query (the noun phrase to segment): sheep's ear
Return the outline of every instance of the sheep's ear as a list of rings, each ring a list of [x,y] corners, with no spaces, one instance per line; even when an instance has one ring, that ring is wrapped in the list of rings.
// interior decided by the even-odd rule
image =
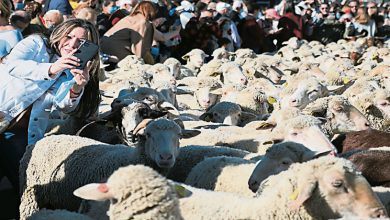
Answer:
[[[310,198],[313,192],[317,185],[317,181],[313,182],[309,182],[306,180],[304,185],[300,187],[298,185],[298,187],[293,193],[289,195],[289,199],[292,200],[289,204],[288,206],[290,211],[298,211],[299,209],[304,203],[306,201]]]
[[[316,153],[310,150],[306,150],[308,151],[304,151],[301,155],[301,162],[305,162],[310,160],[316,157]]]
[[[73,192],[74,195],[80,198],[88,200],[103,201],[108,200],[114,198],[114,197],[109,190],[109,189],[106,183],[91,183],[80,187]]]
[[[148,111],[143,113],[146,117],[146,118],[150,118],[153,119],[159,118],[166,115],[169,112],[164,112],[155,110],[147,109],[141,109],[141,111]]]
[[[210,94],[218,95],[222,95],[223,91],[223,89],[221,88],[217,88],[219,89],[210,90]]]
[[[190,89],[192,88],[187,87],[183,87],[179,88],[178,86],[176,93],[178,95],[188,94],[192,95],[195,93]]]
[[[261,122],[256,128],[256,130],[265,130],[272,129],[276,127],[276,124],[265,121]]]
[[[194,137],[200,134],[201,132],[202,131],[194,130],[182,130],[181,137],[181,138],[186,139]]]
[[[121,106],[120,106],[114,109],[108,114],[101,118],[104,120],[105,120],[118,123],[122,120],[122,116],[121,113],[122,109],[125,105]]]
[[[178,197],[181,198],[189,197],[189,196],[193,193],[181,185],[177,184],[174,184],[174,188]]]
[[[144,131],[147,125],[151,120],[152,122],[152,119],[145,119],[139,123],[136,127],[135,129],[134,127],[133,134],[134,136],[139,135],[143,135],[144,133]]]
[[[269,140],[262,142],[262,145],[266,145],[270,144],[271,145],[283,142],[283,139],[275,138],[277,139]]]
[[[158,104],[159,109],[163,111],[166,111],[174,115],[175,116],[180,116],[180,114],[178,110],[170,103],[165,101],[163,101]]]
[[[346,84],[339,86],[327,86],[327,88],[329,92],[330,95],[342,95],[349,87],[353,85],[355,81],[353,80],[348,81]]]
[[[182,56],[182,59],[186,61],[188,60],[191,55],[191,51],[186,54]]]
[[[255,114],[247,112],[243,112],[242,110],[240,118],[241,123],[244,123],[242,124],[240,125],[243,126],[248,123],[257,119],[257,116]]]
[[[213,119],[213,114],[208,112],[204,113],[199,117],[199,119],[207,122],[211,122]]]

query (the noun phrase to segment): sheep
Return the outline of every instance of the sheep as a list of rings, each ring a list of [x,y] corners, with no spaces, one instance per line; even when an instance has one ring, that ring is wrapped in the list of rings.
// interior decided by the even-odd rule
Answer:
[[[190,91],[193,93],[195,100],[191,99],[187,96],[178,96],[178,102],[187,105],[192,109],[206,109],[215,104],[218,100],[218,95],[221,93],[218,89],[222,88],[222,83],[220,80],[213,77],[187,77],[179,82],[179,86],[188,86]]]
[[[389,133],[373,129],[368,129],[366,130],[350,132],[343,134],[338,135],[337,137],[332,140],[332,143],[336,148],[339,153],[342,153],[350,151],[367,149],[386,146],[390,146],[390,137]]]
[[[163,64],[157,63],[146,70],[147,74],[151,75],[150,83],[151,87],[152,88],[156,88],[160,85],[163,84],[168,83],[172,85],[176,85],[176,81],[175,76],[173,76],[170,70],[167,66]]]
[[[246,48],[239,48],[241,49],[237,49],[234,53],[235,56],[235,60],[245,58],[256,58],[257,55],[256,54],[253,50]]]
[[[327,88],[319,82],[319,80],[313,77],[306,78],[298,77],[292,80],[289,80],[287,86],[280,92],[281,104],[282,108],[285,107],[295,107],[301,109],[305,107],[311,102],[319,98],[327,96],[329,92]]]
[[[268,115],[269,111],[268,112],[269,106],[268,99],[263,89],[256,87],[257,86],[243,88],[242,86],[226,86],[221,89],[222,95],[219,101],[226,101],[235,103],[239,104],[243,111],[264,116]]]
[[[238,125],[242,112],[240,106],[234,103],[230,102],[220,102],[210,108],[203,114],[199,117],[201,120],[214,122],[215,123],[221,123],[229,125]]]
[[[304,113],[318,117],[325,118],[327,121],[323,126],[331,138],[333,134],[342,133],[353,131],[365,130],[369,128],[369,123],[367,119],[353,106],[349,102],[345,97],[341,96],[331,96],[318,99],[306,106],[303,110]]]
[[[248,160],[256,160],[259,156],[258,154],[254,154],[247,151],[225,147],[215,146],[205,146],[193,145],[189,145],[180,148],[180,153],[176,160],[174,167],[168,172],[167,178],[168,178],[177,182],[184,182],[191,171],[198,163],[207,158],[219,156],[227,156],[239,158],[244,158]]]
[[[72,196],[72,191],[84,184],[94,181],[100,181],[110,175],[113,171],[122,166],[130,164],[146,164],[164,173],[173,166],[179,152],[179,137],[190,137],[200,132],[182,130],[175,122],[165,119],[158,119],[148,123],[142,122],[134,130],[134,134],[139,134],[139,142],[133,147],[122,145],[109,145],[90,139],[74,136],[61,135],[47,137],[37,142],[35,146],[29,146],[24,156],[21,161],[20,169],[21,187],[22,196],[20,210],[22,220],[23,219],[42,208],[46,207],[64,209],[75,211],[80,204],[79,200]],[[62,195],[62,197],[57,197],[57,195]],[[88,162],[88,166],[84,165]]]
[[[215,49],[212,54],[213,59],[220,60],[230,60],[231,53],[230,52],[225,49],[227,48],[221,47],[216,49]]]
[[[365,117],[369,120],[371,127],[379,130],[386,131],[390,131],[390,92],[384,89],[378,89],[372,92],[364,92],[353,97],[349,98],[352,104],[363,113]]]
[[[120,144],[118,143],[127,144],[124,140],[128,139],[132,140],[132,133],[135,128],[140,123],[145,119],[152,118],[150,119],[158,118],[165,115],[168,112],[163,112],[150,109],[150,107],[146,104],[138,101],[132,100],[132,102],[126,103],[122,105],[116,106],[109,114],[105,116],[100,120],[91,122],[86,125],[79,130],[76,134],[78,136],[90,138],[104,143],[111,144]]]
[[[187,61],[187,64],[185,65],[184,66],[189,69],[195,73],[195,75],[196,77],[199,72],[200,68],[204,63],[205,58],[206,58],[209,56],[202,51],[203,50],[197,49],[192,49],[192,50],[183,56],[182,55],[182,59]]]
[[[185,181],[185,184],[195,187],[205,189],[216,191],[234,193],[249,197],[254,196],[254,193],[248,188],[245,180],[249,179],[252,172],[255,167],[255,161],[250,161],[242,158],[232,157],[221,156],[217,157],[213,157],[207,158],[202,161],[195,166],[188,175]]]
[[[300,219],[332,219],[341,217],[347,212],[363,218],[374,217],[387,217],[386,211],[381,203],[376,196],[367,182],[353,166],[353,164],[343,159],[328,157],[324,157],[301,164],[294,164],[290,169],[275,176],[269,177],[267,183],[263,184],[261,190],[257,198],[248,198],[233,194],[220,192],[212,192],[191,187],[184,186],[189,192],[189,196],[179,199],[181,215],[185,219]],[[343,190],[339,190],[341,186]]]
[[[322,122],[314,117],[305,115],[299,115],[299,116],[283,121],[277,125],[264,122],[255,129],[252,127],[246,127],[244,128],[232,126],[220,126],[215,129],[208,129],[209,125],[194,127],[196,129],[200,129],[201,134],[193,138],[187,139],[182,141],[180,146],[193,145],[217,145],[240,149],[255,153],[265,152],[266,146],[273,143],[288,141],[292,141],[304,144],[306,146],[311,147],[312,150],[320,152],[335,151],[335,148],[321,130],[320,126]],[[264,129],[269,129],[270,127],[274,128],[271,132]]]
[[[269,148],[260,162],[256,166],[248,181],[248,186],[253,192],[257,191],[260,184],[270,176],[275,175],[285,170],[289,169],[290,166],[295,163],[300,163],[308,161],[316,157],[321,156],[321,154],[317,154],[304,146],[296,143],[290,143],[286,144],[276,144]],[[345,154],[339,156],[349,160],[354,163],[356,167],[368,181],[371,185],[376,186],[380,185],[387,186],[390,184],[389,167],[385,161],[389,159],[390,151],[378,150],[369,151],[362,151]]]
[[[182,78],[181,77],[181,73],[180,71],[181,65],[180,61],[174,58],[167,58],[169,59],[165,60],[163,64],[167,66],[169,69],[172,76],[176,79]]]
[[[247,84],[247,79],[245,75],[243,74],[242,69],[240,66],[233,62],[228,62],[221,65],[220,69],[222,80],[225,85],[228,84],[238,84],[243,85]]]
[[[70,220],[68,219],[77,220],[91,220],[93,219],[85,215],[65,210],[55,210],[41,209],[41,210],[28,217],[27,220]]]
[[[118,98],[114,99],[114,100],[111,105],[111,108],[115,108],[115,106],[122,105],[129,102],[133,102],[133,100],[141,101],[148,105],[154,110],[161,110],[165,109],[166,110],[170,113],[177,116],[179,113],[175,106],[174,107],[172,103],[167,102],[166,97],[161,93],[154,89],[146,87],[140,87],[135,90],[136,91],[128,92],[125,90],[119,93],[119,94]]]
[[[98,210],[92,208],[81,207],[80,212],[96,219],[125,219],[182,219],[179,204],[179,196],[177,192],[179,188],[175,186],[153,170],[147,167],[140,165],[132,165],[120,168],[111,175],[105,183],[90,183],[75,190],[73,194],[78,197],[90,200],[99,200],[97,201],[111,200],[109,207],[104,205]]]

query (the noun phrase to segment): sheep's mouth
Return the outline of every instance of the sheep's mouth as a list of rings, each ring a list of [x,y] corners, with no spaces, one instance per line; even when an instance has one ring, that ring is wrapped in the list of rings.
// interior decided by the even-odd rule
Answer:
[[[159,161],[161,162],[157,162],[157,165],[161,168],[169,168],[173,167],[174,163],[172,162],[163,162]]]

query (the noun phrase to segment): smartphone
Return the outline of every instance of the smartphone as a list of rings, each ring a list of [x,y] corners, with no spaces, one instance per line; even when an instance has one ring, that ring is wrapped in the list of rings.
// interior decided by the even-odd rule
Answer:
[[[98,45],[90,41],[84,40],[80,45],[78,49],[74,54],[79,60],[80,66],[77,67],[77,69],[84,69],[87,63],[97,54],[99,49]]]

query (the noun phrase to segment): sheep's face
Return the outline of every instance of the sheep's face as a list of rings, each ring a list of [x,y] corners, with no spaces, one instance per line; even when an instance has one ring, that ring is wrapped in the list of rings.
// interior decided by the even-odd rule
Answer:
[[[266,69],[268,70],[263,73],[265,73],[265,77],[266,75],[272,82],[276,84],[279,83],[282,77],[283,76],[281,71],[276,68],[276,67],[271,66]]]
[[[153,86],[157,86],[160,84],[164,83],[168,83],[172,85],[176,85],[176,81],[175,76],[173,76],[169,68],[166,66],[162,64],[157,64],[149,69],[148,68],[148,73],[153,76],[151,80],[152,88]]]
[[[180,70],[181,64],[178,62],[173,63],[165,64],[169,69],[171,76],[175,78],[176,79],[178,79],[180,76]]]
[[[332,131],[335,133],[343,133],[353,131],[357,131],[364,130],[368,129],[370,125],[369,122],[361,112],[353,106],[349,104],[346,104],[335,101],[330,101],[329,106],[327,110],[327,119],[331,122]]]
[[[174,164],[179,153],[179,141],[181,134],[181,128],[175,123],[171,121],[165,120],[163,121],[169,123],[163,124],[157,124],[157,125],[152,122],[149,124],[147,126],[144,133],[146,139],[145,142],[145,150],[146,154],[150,159],[156,163],[158,167],[165,168],[171,168]]]
[[[246,76],[244,74],[242,68],[238,65],[234,63],[226,63],[221,66],[220,70],[223,75],[224,80],[224,84],[233,84],[246,85],[248,81]]]
[[[281,102],[283,108],[284,107],[293,107],[301,109],[305,108],[308,104],[312,102],[321,97],[324,97],[327,93],[328,92],[325,86],[324,86],[316,80],[312,79],[308,79],[310,80],[305,80],[299,83],[297,87],[293,89],[291,95],[288,95],[283,98]]]
[[[203,52],[204,51],[198,49],[194,49],[182,57],[185,60],[187,60],[187,64],[190,64],[196,68],[201,68],[199,67],[203,66],[205,58],[209,56]]]
[[[387,217],[387,214],[383,206],[371,188],[368,182],[362,175],[350,173],[344,170],[332,168],[316,174],[318,181],[318,188],[315,190],[319,190],[322,197],[326,200],[326,204],[339,216],[346,216],[351,215],[362,218],[380,218]]]
[[[390,119],[390,96],[388,97],[379,97],[375,99],[375,106],[381,111],[383,116],[388,119]]]
[[[218,95],[216,94],[211,93],[211,88],[207,87],[203,87],[205,88],[199,88],[195,91],[195,95],[198,102],[201,108],[206,109],[215,104],[217,100]]]
[[[241,116],[241,111],[231,112],[223,111],[225,112],[213,111],[209,111],[200,116],[200,119],[206,121],[217,123],[220,123],[228,125],[237,125],[240,120]]]
[[[256,193],[261,183],[267,178],[272,175],[275,175],[279,173],[288,169],[292,163],[302,162],[300,157],[295,153],[290,150],[284,146],[282,146],[283,150],[281,151],[275,144],[273,147],[269,148],[263,158],[257,163],[255,168],[251,175],[249,180],[248,185],[252,192]]]

